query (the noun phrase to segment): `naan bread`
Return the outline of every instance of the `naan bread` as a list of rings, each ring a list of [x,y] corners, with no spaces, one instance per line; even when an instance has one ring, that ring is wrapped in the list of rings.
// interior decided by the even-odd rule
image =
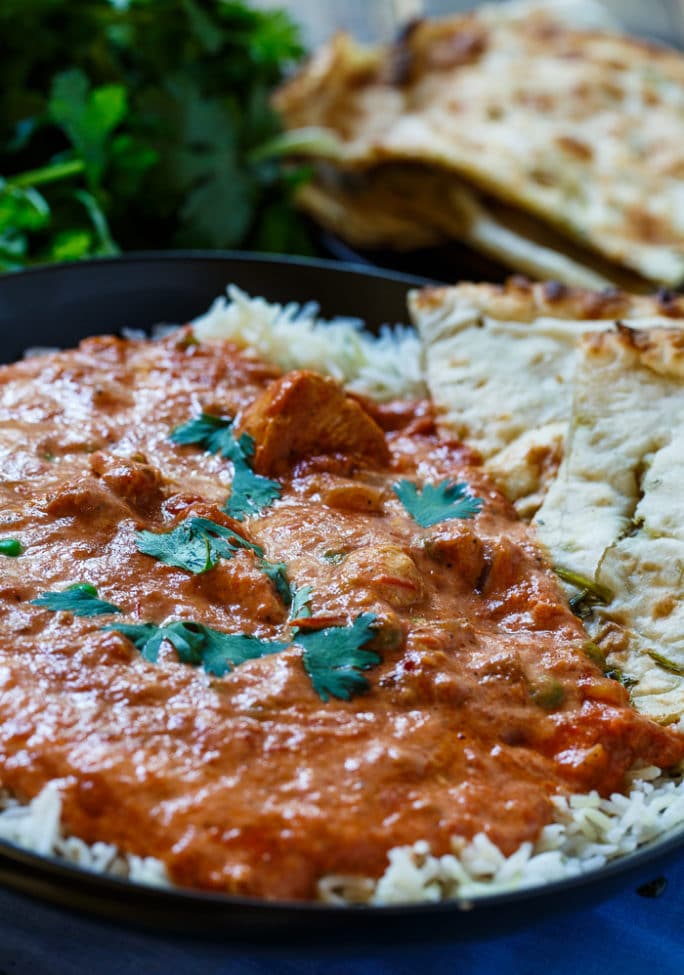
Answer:
[[[318,166],[316,180],[304,185],[298,193],[298,204],[321,225],[354,246],[364,249],[383,248],[405,251],[442,245],[457,240],[504,266],[535,278],[560,280],[567,284],[596,289],[615,283],[632,290],[644,290],[645,284],[642,279],[620,270],[580,248],[572,248],[558,235],[522,217],[520,213],[489,201],[485,203],[479,194],[451,173],[433,168],[404,164],[376,166],[364,173],[343,173],[328,164]]]
[[[524,517],[530,517],[541,504],[533,522],[552,562],[569,578],[584,579],[583,587],[607,600],[594,605],[586,622],[592,636],[607,655],[608,663],[634,682],[631,693],[638,709],[664,723],[679,721],[684,713],[684,372],[684,297],[665,293],[650,298],[614,292],[597,293],[512,279],[504,286],[466,284],[412,293],[411,311],[422,336],[427,379],[442,427],[479,449],[486,466]]]
[[[568,288],[552,283],[533,285],[522,279],[513,279],[503,286],[464,284],[412,293],[410,300],[411,314],[423,340],[425,375],[443,427],[479,450],[487,467],[523,517],[530,517],[536,510],[561,461],[571,407],[579,338],[584,334],[613,328],[617,320],[634,321],[642,328],[671,325],[684,317],[684,299],[666,293],[654,298],[629,295],[614,291],[600,293]]]
[[[470,189],[478,206],[499,223],[487,200],[513,206],[573,242],[650,281],[677,286],[684,276],[684,56],[586,24],[584,2],[539,5],[527,11],[514,4],[499,4],[465,15],[414,24],[395,46],[365,49],[345,35],[336,35],[278,95],[276,101],[288,128],[323,126],[340,139],[336,168],[346,171],[367,171],[387,163],[410,162],[452,173],[456,184]]]
[[[597,606],[587,624],[597,643],[608,651],[608,662],[636,681],[631,694],[640,711],[664,722],[678,720],[684,711],[684,436],[684,332],[674,329],[635,331],[621,324],[616,331],[590,334],[582,337],[575,379],[575,397],[566,454],[557,477],[535,519],[539,536],[555,564],[584,577],[609,599],[605,606]]]

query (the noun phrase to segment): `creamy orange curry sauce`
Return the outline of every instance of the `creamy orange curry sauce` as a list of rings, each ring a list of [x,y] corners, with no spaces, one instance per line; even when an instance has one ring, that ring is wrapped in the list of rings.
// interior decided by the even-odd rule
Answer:
[[[336,873],[378,877],[392,847],[424,838],[441,854],[455,835],[467,838],[482,830],[508,854],[552,820],[552,795],[596,788],[605,794],[624,787],[625,772],[637,759],[668,767],[684,756],[684,739],[633,712],[626,691],[587,656],[587,638],[530,535],[463,445],[439,439],[427,403],[400,403],[379,407],[345,396],[336,383],[306,372],[285,374],[222,344],[198,345],[187,329],[155,343],[96,337],[75,350],[32,359],[0,369],[0,537],[17,539],[22,554],[0,557],[0,785],[27,801],[52,779],[61,781],[65,829],[87,841],[115,842],[123,851],[160,858],[177,884],[268,898],[314,898],[320,877]],[[235,469],[232,459],[193,443],[174,443],[172,431],[203,413],[232,420],[236,435],[247,431],[254,440],[253,470],[277,484],[280,494],[256,516],[236,520],[223,511]],[[217,674],[161,639],[155,661],[113,625],[199,623],[221,633],[251,635],[281,647]],[[346,699],[317,691],[296,634],[348,633],[360,616],[373,620],[363,648],[372,661]],[[172,565],[139,550],[140,531],[166,535],[193,517],[234,531],[246,543],[201,573]],[[401,480],[437,486],[446,480],[467,485],[468,496],[482,499],[479,513],[420,527],[393,489]],[[120,612],[85,617],[41,604],[41,596],[84,583]],[[252,544],[270,564],[282,563],[292,593],[310,587],[308,604],[296,619]]]

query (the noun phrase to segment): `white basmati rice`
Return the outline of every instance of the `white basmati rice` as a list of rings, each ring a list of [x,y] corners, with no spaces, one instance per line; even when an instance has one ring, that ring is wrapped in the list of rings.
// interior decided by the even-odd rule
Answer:
[[[228,298],[218,297],[207,313],[193,321],[193,330],[200,341],[229,340],[251,349],[260,357],[284,369],[307,368],[333,376],[353,391],[371,396],[382,401],[397,397],[423,397],[427,395],[420,358],[420,343],[414,329],[401,325],[383,326],[378,337],[365,332],[361,321],[345,317],[326,322],[319,318],[317,304],[311,303],[301,306],[293,303],[284,305],[270,303],[261,298],[252,298],[235,286],[228,286]]]
[[[389,855],[390,865],[374,889],[372,904],[437,901],[446,898],[473,899],[480,895],[529,887],[595,870],[618,857],[626,855],[658,837],[684,826],[684,779],[665,776],[656,768],[650,767],[633,774],[629,793],[602,798],[596,793],[553,798],[557,821],[545,827],[535,845],[526,842],[508,858],[482,833],[467,843],[457,837],[453,842],[453,853],[440,857],[432,856],[426,844],[421,842],[392,850]]]
[[[508,858],[481,832],[469,842],[457,837],[452,842],[452,853],[434,857],[425,841],[390,850],[388,868],[377,882],[365,877],[329,876],[319,884],[319,897],[327,903],[343,905],[354,901],[377,905],[434,902],[445,899],[457,899],[461,907],[468,907],[478,896],[538,886],[553,880],[587,874],[659,837],[684,827],[684,778],[664,776],[658,768],[649,767],[632,774],[629,792],[604,798],[595,793],[554,798],[556,821],[543,829],[535,845],[526,841]],[[32,802],[24,806],[7,796],[0,798],[0,838],[45,856],[62,858],[82,868],[121,877],[152,886],[172,886],[162,862],[119,852],[115,846],[100,842],[90,845],[64,834],[60,824],[61,812],[60,779],[50,782]]]
[[[169,886],[169,880],[164,864],[153,858],[120,853],[114,845],[100,842],[89,845],[76,837],[64,835],[61,824],[61,780],[52,780],[29,804],[21,804],[7,794],[0,796],[0,839],[27,849],[44,856],[52,856],[66,860],[85,869],[100,873],[107,873],[152,886]]]

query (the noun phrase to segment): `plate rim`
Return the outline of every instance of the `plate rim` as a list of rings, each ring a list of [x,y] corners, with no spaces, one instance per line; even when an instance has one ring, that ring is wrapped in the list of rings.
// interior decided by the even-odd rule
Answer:
[[[3,884],[20,891],[31,892],[27,887],[7,879],[3,861],[46,875],[48,885],[61,879],[112,894],[117,900],[133,894],[138,901],[198,909],[209,907],[227,915],[241,911],[283,919],[294,911],[302,920],[387,919],[411,916],[417,918],[455,916],[463,919],[504,907],[519,907],[544,899],[558,899],[589,888],[593,893],[603,881],[613,881],[653,864],[655,869],[670,854],[684,855],[684,825],[653,838],[631,852],[617,857],[599,867],[539,884],[469,897],[453,898],[440,901],[374,905],[360,904],[336,904],[314,901],[272,900],[178,887],[159,887],[92,870],[56,856],[41,854],[0,838],[0,864]],[[380,267],[306,256],[267,254],[258,252],[198,250],[132,252],[80,261],[38,265],[0,276],[0,293],[13,282],[50,274],[76,274],[91,267],[121,267],[129,263],[199,263],[281,265],[299,268],[303,271],[320,269],[332,271],[342,279],[351,275],[383,280],[405,288],[443,286],[441,282]],[[96,904],[91,912],[101,917],[113,916],[106,908]],[[56,895],[37,894],[55,904],[67,903]]]

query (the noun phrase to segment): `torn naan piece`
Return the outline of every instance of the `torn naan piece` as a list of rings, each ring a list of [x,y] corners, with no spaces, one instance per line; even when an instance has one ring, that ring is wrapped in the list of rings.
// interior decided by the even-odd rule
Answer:
[[[632,291],[651,290],[641,277],[622,270],[581,248],[570,246],[549,228],[541,232],[538,225],[513,209],[484,198],[444,169],[406,164],[382,165],[361,173],[342,172],[329,164],[322,164],[317,167],[315,180],[302,186],[297,196],[298,204],[321,225],[354,246],[364,249],[387,248],[402,252],[460,242],[497,263],[534,278],[558,280],[570,285],[598,289],[616,284]]]
[[[373,170],[397,163],[432,169],[438,181],[451,174],[455,193],[467,193],[476,212],[463,221],[458,206],[445,197],[443,210],[451,221],[450,233],[517,269],[526,261],[525,272],[548,277],[546,249],[559,250],[567,265],[552,273],[568,283],[596,284],[576,275],[596,273],[590,258],[593,254],[644,281],[675,286],[684,281],[684,58],[679,52],[654,46],[606,28],[596,4],[579,0],[558,4],[495,4],[465,15],[413,23],[393,46],[368,48],[339,33],[277,94],[275,102],[289,130],[319,126],[338,139],[333,165],[342,174],[369,173],[369,193],[382,177],[374,181]],[[373,210],[383,208],[380,200],[367,212],[352,193],[318,183],[302,191],[302,203],[311,213],[324,215],[347,203],[356,210],[349,228],[373,237]],[[443,229],[432,210],[424,215],[430,234]],[[563,249],[563,240],[589,257],[579,260]],[[423,193],[419,168],[413,178],[413,193]],[[554,231],[551,245],[544,245],[544,229]],[[518,212],[526,223],[517,227],[510,213]],[[416,222],[401,204],[401,220]]]
[[[585,622],[596,643],[608,654],[606,661],[634,682],[631,693],[638,710],[666,723],[680,719],[684,713],[684,414],[684,332],[678,329],[633,330],[621,324],[615,331],[585,335],[580,342],[580,356],[575,377],[575,394],[566,454],[557,477],[535,519],[538,535],[564,577],[607,601],[593,605]]]
[[[652,297],[635,296],[615,291],[598,292],[569,288],[553,283],[535,284],[516,277],[504,285],[468,284],[412,292],[409,302],[412,318],[422,338],[426,379],[443,428],[478,449],[487,467],[523,518],[530,518],[540,505],[562,459],[571,407],[578,341],[584,333],[611,329],[619,319],[636,323],[640,329],[675,325],[684,318],[684,298],[667,293]]]

